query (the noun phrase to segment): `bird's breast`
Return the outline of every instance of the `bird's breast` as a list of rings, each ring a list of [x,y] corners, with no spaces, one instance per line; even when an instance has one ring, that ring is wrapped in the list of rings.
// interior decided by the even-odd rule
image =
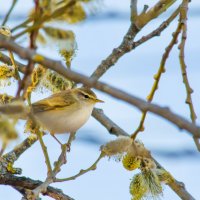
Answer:
[[[65,133],[74,132],[76,131],[86,123],[89,118],[91,114],[93,109],[93,105],[89,106],[86,107],[86,106],[80,108],[72,112],[64,109],[62,110],[60,110],[48,111],[36,114],[36,117],[41,126],[43,127],[52,133]]]

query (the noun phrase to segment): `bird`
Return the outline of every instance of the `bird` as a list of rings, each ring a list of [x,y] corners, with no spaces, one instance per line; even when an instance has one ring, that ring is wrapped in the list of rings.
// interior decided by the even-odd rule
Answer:
[[[36,102],[31,105],[31,110],[39,126],[48,131],[49,131],[52,136],[61,144],[61,142],[54,135],[57,134],[70,133],[70,136],[74,135],[76,131],[82,127],[88,120],[92,113],[95,104],[99,102],[101,103],[105,102],[99,99],[98,99],[96,95],[90,88],[84,87],[74,88],[62,91],[54,94],[48,97],[43,99]]]

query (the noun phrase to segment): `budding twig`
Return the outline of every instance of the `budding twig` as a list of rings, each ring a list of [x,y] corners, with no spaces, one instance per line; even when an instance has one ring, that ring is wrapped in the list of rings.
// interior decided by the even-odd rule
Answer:
[[[157,89],[158,89],[158,85],[161,78],[162,73],[166,72],[165,71],[165,65],[168,57],[173,47],[177,42],[177,40],[181,30],[181,25],[179,22],[175,32],[174,31],[172,39],[169,44],[166,48],[161,60],[160,65],[160,66],[157,72],[154,76],[154,78],[155,80],[149,95],[147,96],[147,100],[148,102],[152,102],[154,96]],[[139,126],[137,128],[134,133],[133,133],[131,137],[134,139],[136,138],[138,133],[143,131],[144,129],[144,124],[147,113],[147,111],[143,111]]]

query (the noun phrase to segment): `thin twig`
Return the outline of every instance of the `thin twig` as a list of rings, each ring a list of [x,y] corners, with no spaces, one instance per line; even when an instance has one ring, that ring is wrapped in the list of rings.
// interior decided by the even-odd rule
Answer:
[[[177,40],[181,30],[181,25],[179,22],[175,32],[171,35],[173,36],[172,39],[169,44],[165,49],[165,51],[162,57],[160,64],[160,66],[157,72],[154,76],[155,81],[154,82],[151,90],[149,95],[147,96],[147,100],[148,102],[152,102],[154,96],[157,89],[158,89],[158,85],[161,78],[162,73],[166,72],[165,71],[165,65],[168,57],[173,47],[177,42]],[[137,128],[131,136],[134,140],[136,138],[138,133],[143,131],[144,129],[144,124],[147,113],[147,111],[143,111],[142,114],[142,116],[138,127]]]
[[[18,0],[13,0],[13,1],[9,10],[4,19],[2,23],[2,26],[4,26],[8,20],[10,15],[16,4]]]
[[[42,150],[45,158],[45,162],[47,166],[47,175],[50,175],[50,177],[52,173],[52,169],[49,157],[47,150],[47,147],[46,147],[42,138],[44,134],[40,131],[38,129],[37,134],[41,147],[42,147]]]
[[[188,104],[190,111],[190,118],[195,125],[197,117],[195,112],[191,94],[193,93],[193,90],[190,85],[189,82],[187,75],[185,59],[184,53],[185,55],[185,45],[187,37],[187,19],[188,7],[189,1],[187,0],[183,0],[183,2],[181,6],[180,15],[180,22],[182,31],[182,35],[181,40],[179,47],[180,52],[179,55],[179,59],[182,73],[183,83],[184,83],[187,95],[185,103]],[[194,137],[193,137],[198,150],[200,151],[200,144],[198,138]]]
[[[135,23],[134,22],[134,21],[138,15],[137,10],[137,0],[131,0],[131,6],[130,4],[131,12],[131,22]]]
[[[11,29],[11,32],[13,32],[20,28],[24,28],[25,27],[31,22],[32,22],[33,18],[29,18],[27,19],[23,22]]]
[[[130,51],[132,49],[129,49],[129,43],[134,39],[136,35],[139,31],[139,30],[135,24],[136,23],[131,23],[130,27],[129,27],[128,31],[124,37],[122,42],[117,48],[113,49],[112,53],[104,60],[101,63],[96,69],[91,76],[91,79],[98,79],[112,66],[126,53]]]
[[[38,197],[41,192],[46,192],[48,186],[56,180],[56,176],[58,172],[59,172],[62,165],[66,163],[66,158],[67,146],[66,144],[62,146],[62,150],[60,155],[57,161],[55,162],[55,166],[51,174],[48,174],[47,178],[46,178],[45,182],[44,182],[32,191],[30,193],[30,198],[34,199]]]
[[[18,89],[16,94],[16,98],[17,96],[19,99],[21,91],[23,90],[23,94],[22,96],[24,100],[26,96],[27,89],[31,83],[31,75],[34,68],[34,62],[30,60],[29,59],[25,72],[23,79],[18,82]],[[29,44],[30,49],[36,49],[36,40],[38,33],[38,29],[33,29],[30,33],[30,46]],[[35,12],[33,23],[34,26],[37,22],[39,18],[40,14],[39,0],[34,0],[35,6],[34,12]]]
[[[18,80],[20,80],[20,75],[19,74],[17,65],[16,65],[13,53],[10,51],[9,52],[10,59],[15,71],[15,78]]]
[[[84,169],[80,170],[80,172],[73,176],[67,178],[63,178],[59,179],[60,178],[55,179],[54,183],[55,182],[62,182],[67,181],[74,180],[78,177],[90,171],[95,170],[96,170],[98,162],[104,157],[104,155],[102,152],[97,159],[91,166],[84,170],[82,170]]]
[[[160,36],[161,32],[167,28],[170,24],[178,15],[180,11],[180,5],[171,15],[168,19],[161,23],[159,27],[154,30],[150,33],[145,36],[142,37],[138,40],[134,42],[134,40],[131,44],[130,42],[130,47],[131,49],[135,48],[144,43],[152,38],[156,36]]]

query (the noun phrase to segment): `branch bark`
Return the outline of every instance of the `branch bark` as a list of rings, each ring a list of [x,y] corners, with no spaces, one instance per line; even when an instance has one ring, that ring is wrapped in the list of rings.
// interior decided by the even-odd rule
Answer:
[[[35,135],[31,135],[27,138],[24,141],[18,145],[11,151],[4,155],[4,157],[12,157],[12,162],[15,162],[25,151],[35,143],[38,139],[39,138]]]
[[[23,177],[19,177],[12,175],[7,174],[5,175],[0,175],[0,184],[9,185],[15,187],[21,187],[26,189],[33,190],[37,187],[43,183],[44,182],[42,182],[38,180],[34,180],[29,178]],[[65,194],[59,189],[49,186],[48,185],[46,192],[41,193],[45,196],[48,196],[53,198],[57,200],[74,200],[74,199]]]

